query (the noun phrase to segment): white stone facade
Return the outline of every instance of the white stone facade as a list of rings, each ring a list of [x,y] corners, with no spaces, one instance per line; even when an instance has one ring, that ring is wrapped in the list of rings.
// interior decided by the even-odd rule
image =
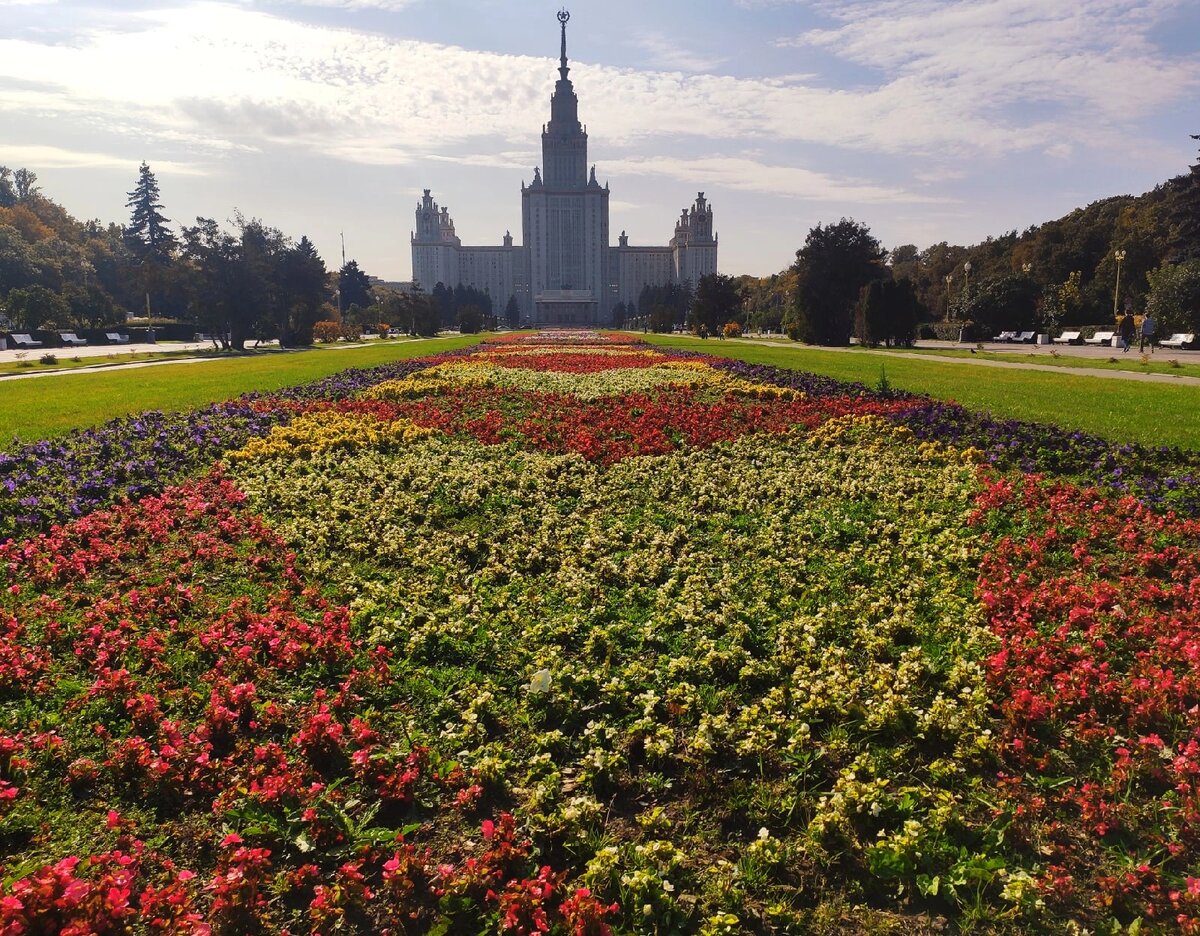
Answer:
[[[522,245],[517,248],[508,233],[499,247],[463,247],[447,208],[438,206],[428,189],[416,208],[416,226],[411,238],[413,282],[429,293],[439,283],[451,288],[459,284],[487,291],[498,315],[515,295],[524,322],[537,325],[610,325],[616,303],[636,304],[643,287],[688,282],[694,287],[701,276],[717,271],[717,239],[713,232],[713,212],[701,191],[691,209],[683,210],[670,243],[664,247],[631,247],[623,232],[616,247],[609,247],[609,186],[597,183],[594,165],[588,172],[586,130],[578,120],[578,101],[571,81],[566,53],[566,24],[568,13],[559,16],[562,27],[562,52],[558,79],[551,101],[551,120],[542,130],[543,168],[535,168],[532,184],[522,186]]]

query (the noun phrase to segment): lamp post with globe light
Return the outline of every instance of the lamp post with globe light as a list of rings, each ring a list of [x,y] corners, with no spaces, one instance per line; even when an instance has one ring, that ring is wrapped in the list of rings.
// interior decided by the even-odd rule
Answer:
[[[1121,249],[1114,252],[1114,258],[1116,262],[1116,278],[1114,291],[1113,312],[1114,321],[1117,319],[1118,312],[1121,264],[1126,257],[1126,251]]]

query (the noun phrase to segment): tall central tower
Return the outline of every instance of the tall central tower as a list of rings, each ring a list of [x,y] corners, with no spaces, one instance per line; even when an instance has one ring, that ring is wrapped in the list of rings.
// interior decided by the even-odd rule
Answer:
[[[537,324],[598,324],[607,321],[615,300],[608,279],[609,189],[598,184],[593,167],[589,173],[587,158],[587,134],[578,117],[578,99],[569,76],[566,35],[570,14],[564,9],[558,15],[561,31],[560,73],[551,98],[551,118],[542,133],[543,167],[535,169],[533,183],[522,187],[523,243],[529,252],[532,319]]]
[[[578,118],[578,99],[569,75],[566,40],[566,27],[570,17],[569,11],[563,10],[558,15],[562,33],[559,76],[551,101],[551,121],[543,127],[542,142],[544,180],[547,187],[560,190],[584,189],[587,181],[587,135]]]

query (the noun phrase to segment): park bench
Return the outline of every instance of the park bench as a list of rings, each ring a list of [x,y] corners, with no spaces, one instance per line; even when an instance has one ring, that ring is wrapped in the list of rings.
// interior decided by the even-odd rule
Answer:
[[[1054,339],[1054,343],[1058,343],[1074,345],[1082,343],[1081,331],[1071,331],[1069,332],[1064,332],[1058,337]]]
[[[1160,344],[1161,347],[1168,347],[1178,349],[1187,349],[1195,344],[1195,334],[1179,333],[1174,333],[1170,338],[1163,340]]]
[[[118,333],[106,333],[105,336],[109,343],[114,344],[124,344],[129,343],[129,336]]]
[[[1084,343],[1101,346],[1106,345],[1110,345],[1115,334],[1113,331],[1096,332],[1091,338],[1084,339]]]
[[[74,332],[60,332],[59,337],[64,346],[77,347],[86,346],[88,343],[86,339],[79,338]]]
[[[11,339],[12,343],[15,348],[29,349],[43,347],[43,342],[34,340],[29,334],[12,334]]]
[[[992,339],[995,342],[1008,343],[1014,341],[1017,337],[1017,331],[1003,331]]]
[[[1036,339],[1036,332],[1030,331],[1026,331],[1021,333],[1013,340],[1017,343],[1035,343]]]

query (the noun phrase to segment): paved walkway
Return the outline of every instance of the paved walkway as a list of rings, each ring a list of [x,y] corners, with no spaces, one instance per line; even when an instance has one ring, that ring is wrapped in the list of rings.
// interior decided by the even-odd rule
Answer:
[[[848,347],[819,347],[812,350],[874,354],[885,358],[903,358],[931,362],[1041,371],[1062,374],[1194,386],[1200,387],[1200,377],[1077,366],[1066,366],[1038,363],[1026,360],[999,361],[968,354],[964,358],[893,350],[877,350],[852,346]],[[1130,357],[1138,353],[1132,349],[1127,355],[1119,349],[1087,346],[1055,346],[1060,356],[1107,361],[1111,357]],[[1014,358],[1032,355],[1053,361],[1049,346],[1014,345],[985,343],[982,350],[989,352],[1012,354]],[[1165,350],[1160,348],[1152,353],[1152,360],[1163,361],[1172,358],[1188,363],[1200,363],[1200,352]],[[785,339],[769,338],[741,338],[727,341],[775,347],[788,346],[809,348],[804,345],[793,345]],[[952,342],[920,341],[919,347],[947,349],[969,352],[970,347]]]
[[[137,359],[138,354],[160,354],[172,352],[194,353],[215,350],[211,342],[173,343],[87,346],[80,348],[36,349],[26,352],[10,350],[0,351],[0,363],[9,363],[24,360],[36,362],[45,349],[55,354],[59,360],[98,358],[112,359],[95,365],[7,374],[0,374],[0,383],[9,380],[28,379],[76,374],[83,374],[177,364],[186,364],[225,359],[219,356],[175,356]],[[300,353],[306,349],[279,349],[273,341],[260,346],[258,350],[263,353]],[[365,347],[377,341],[338,344],[335,349],[342,350]],[[445,335],[438,338],[458,337],[456,335]],[[422,339],[433,342],[439,338]]]
[[[10,363],[22,360],[36,362],[43,353],[53,353],[60,361],[69,360],[77,357],[86,359],[96,357],[120,360],[134,354],[181,352],[193,352],[214,349],[212,342],[162,342],[153,344],[143,343],[116,345],[91,345],[75,348],[41,348],[22,351],[11,347],[0,351],[0,363]]]

